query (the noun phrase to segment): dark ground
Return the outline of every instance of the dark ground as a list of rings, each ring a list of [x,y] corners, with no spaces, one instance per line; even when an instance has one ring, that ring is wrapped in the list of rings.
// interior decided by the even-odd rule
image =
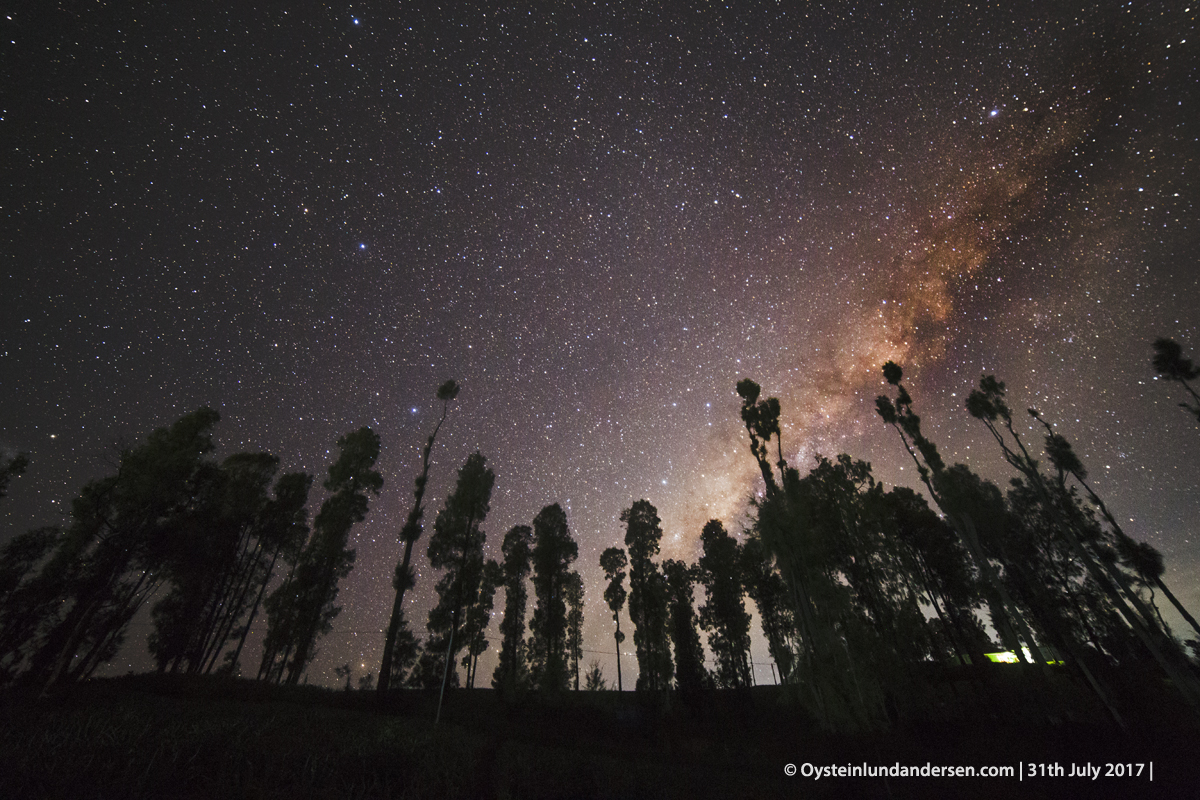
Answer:
[[[24,690],[0,691],[0,798],[21,798],[518,798],[959,797],[963,798],[1200,797],[1200,736],[1195,715],[1171,701],[1169,694],[1143,698],[1126,712],[1127,733],[1093,713],[1062,712],[1074,702],[1022,703],[1002,689],[968,718],[916,714],[899,699],[900,721],[888,731],[824,734],[780,687],[652,700],[626,692],[575,693],[507,702],[492,690],[455,690],[447,694],[441,725],[433,726],[437,695],[405,690],[380,709],[373,692],[341,692],[309,687],[272,687],[245,680],[146,675],[93,681],[42,699]],[[786,776],[784,766],[865,764],[873,765],[1024,766],[1025,778],[867,778]],[[1098,779],[1028,776],[1030,762],[1064,768],[1090,763],[1103,771]],[[1146,764],[1139,779],[1103,775],[1109,764]]]

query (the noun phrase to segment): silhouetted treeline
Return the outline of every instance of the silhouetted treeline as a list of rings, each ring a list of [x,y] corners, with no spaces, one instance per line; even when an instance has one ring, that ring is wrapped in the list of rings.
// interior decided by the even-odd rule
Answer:
[[[1134,687],[1161,686],[1200,709],[1200,672],[1159,611],[1163,596],[1191,626],[1189,646],[1200,649],[1200,626],[1165,583],[1162,554],[1125,534],[1063,432],[1044,413],[1030,408],[1034,439],[1015,423],[1004,383],[985,375],[964,409],[985,427],[1012,476],[1006,492],[962,464],[947,465],[925,432],[898,365],[881,369],[891,393],[877,398],[876,411],[914,463],[923,491],[879,484],[868,463],[844,454],[817,458],[805,473],[784,457],[782,406],[750,379],[739,381],[740,413],[763,484],[739,541],[714,519],[700,531],[698,561],[658,560],[663,531],[656,507],[641,498],[621,512],[625,547],[607,547],[599,558],[617,653],[616,689],[622,689],[622,614],[631,622],[639,691],[701,697],[707,691],[751,686],[749,599],[754,603],[775,674],[817,721],[831,728],[875,727],[898,719],[904,704],[945,697],[943,681],[969,683],[974,698],[987,697],[1001,669],[1016,674],[1049,716],[1058,713],[1053,687],[1071,681],[1120,726]],[[267,453],[238,453],[218,463],[210,457],[216,412],[201,408],[122,453],[116,474],[87,484],[73,504],[70,525],[33,530],[7,543],[0,566],[0,679],[41,686],[87,677],[119,651],[132,619],[155,595],[147,644],[160,672],[239,673],[242,651],[261,609],[267,617],[259,679],[298,683],[334,622],[339,582],[354,565],[349,535],[383,485],[376,470],[380,439],[367,427],[343,437],[310,530],[306,513],[313,476],[297,472],[279,475],[279,459]],[[449,380],[437,390],[443,412],[425,445],[394,579],[395,598],[385,638],[378,690],[474,685],[499,590],[505,591],[498,660],[490,684],[504,694],[580,690],[585,583],[572,566],[579,552],[562,507],[552,503],[504,536],[501,562],[485,559],[485,524],[496,476],[478,451],[467,458],[437,517],[424,555],[440,575],[422,643],[404,615],[403,597],[415,585],[411,551],[421,532],[431,452],[459,385]],[[1200,399],[1190,384],[1200,373],[1171,340],[1156,340],[1152,367],[1194,399],[1181,405],[1200,420]],[[29,462],[19,454],[0,464],[0,498]],[[594,662],[581,683],[592,691],[608,685]],[[348,665],[337,673],[352,685]]]

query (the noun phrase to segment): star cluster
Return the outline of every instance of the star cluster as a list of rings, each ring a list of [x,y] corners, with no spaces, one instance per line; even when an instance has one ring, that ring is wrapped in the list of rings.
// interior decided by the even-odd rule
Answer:
[[[338,436],[365,424],[382,434],[385,489],[356,533],[359,561],[340,591],[344,610],[312,671],[322,681],[344,660],[377,670],[398,545],[422,445],[436,419],[434,389],[448,377],[464,386],[436,449],[427,520],[431,520],[464,458],[478,448],[498,474],[486,530],[493,557],[504,532],[556,501],[568,511],[586,585],[589,653],[615,673],[598,553],[622,539],[619,511],[645,496],[664,518],[663,555],[694,561],[702,523],[715,516],[737,531],[756,481],[733,385],[749,376],[782,401],[789,461],[845,451],[870,462],[884,482],[917,485],[900,445],[873,412],[884,360],[903,364],[929,433],[951,459],[1005,482],[998,454],[961,405],[983,372],[1008,381],[1014,407],[1037,406],[1071,440],[1129,531],[1164,551],[1177,594],[1197,605],[1198,432],[1150,367],[1150,340],[1163,335],[1200,349],[1196,187],[1198,174],[1196,10],[1175,4],[747,4],[674,8],[386,4],[187,7],[66,2],[5,18],[3,260],[0,297],[0,448],[30,452],[32,465],[0,506],[6,535],[63,518],[82,482],[112,470],[115,449],[205,403],[220,411],[219,453],[264,449],[280,455],[285,468],[324,472]],[[410,613],[420,632],[435,580],[425,566]],[[759,680],[769,680],[765,647],[758,643]]]

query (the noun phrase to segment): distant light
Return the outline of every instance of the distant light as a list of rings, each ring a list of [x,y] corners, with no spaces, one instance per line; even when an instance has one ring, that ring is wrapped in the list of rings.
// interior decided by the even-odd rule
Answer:
[[[991,117],[995,117],[999,114],[999,110],[997,109],[992,109],[989,115]]]
[[[359,243],[358,248],[361,250],[365,250],[368,246],[364,243]]]
[[[360,24],[360,20],[357,18],[352,18],[352,22],[355,26]]]
[[[411,413],[415,414],[418,413],[418,409],[414,407],[414,408],[411,409]]]

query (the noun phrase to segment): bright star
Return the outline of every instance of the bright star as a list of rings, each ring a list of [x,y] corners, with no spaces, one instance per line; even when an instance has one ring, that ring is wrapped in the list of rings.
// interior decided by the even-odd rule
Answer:
[[[997,109],[993,109],[992,111],[991,109],[989,116],[991,117],[995,117],[999,114],[999,110]]]

